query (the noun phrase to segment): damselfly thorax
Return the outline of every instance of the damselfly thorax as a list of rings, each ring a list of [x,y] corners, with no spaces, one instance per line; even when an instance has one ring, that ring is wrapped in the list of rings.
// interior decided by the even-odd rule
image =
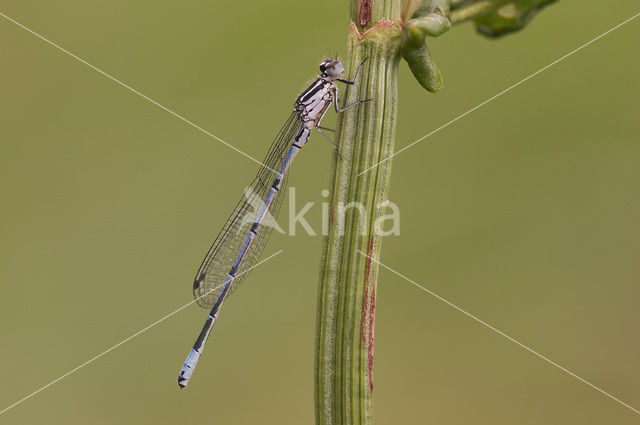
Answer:
[[[312,84],[299,96],[294,105],[295,110],[299,113],[300,120],[304,122],[306,127],[311,128],[317,125],[322,119],[324,115],[335,99],[334,93],[337,87],[332,79],[324,77],[320,77]]]

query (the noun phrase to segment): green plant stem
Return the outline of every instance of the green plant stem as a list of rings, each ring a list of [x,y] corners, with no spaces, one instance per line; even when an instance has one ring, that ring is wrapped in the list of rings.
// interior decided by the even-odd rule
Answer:
[[[481,0],[451,12],[451,22],[454,24],[462,23],[477,17],[497,10],[509,3],[513,2],[513,0]]]
[[[379,221],[385,214],[384,204],[387,200],[391,169],[391,163],[396,125],[398,93],[398,64],[402,53],[416,79],[426,89],[434,92],[442,88],[442,78],[425,44],[425,36],[436,37],[447,31],[452,24],[474,19],[485,34],[494,37],[521,29],[535,12],[553,0],[533,0],[529,3],[519,0],[515,7],[521,6],[516,22],[503,22],[505,18],[477,23],[515,0],[479,0],[465,6],[459,1],[453,3],[456,9],[450,13],[450,0],[405,0],[401,12],[401,0],[349,0],[351,4],[351,18],[345,78],[353,77],[358,66],[366,59],[356,84],[341,90],[341,107],[363,99],[372,99],[338,116],[337,139],[342,156],[340,161],[336,155],[332,164],[332,181],[331,216],[328,235],[324,241],[318,301],[316,341],[315,384],[316,424],[321,425],[369,425],[373,423],[373,352],[376,286],[381,245],[381,230]]]
[[[326,425],[357,424],[371,424],[373,419],[372,406],[373,379],[372,375],[375,296],[378,266],[365,255],[378,259],[380,254],[381,237],[375,227],[376,221],[386,212],[380,207],[387,199],[391,166],[391,161],[386,161],[362,175],[357,175],[392,154],[396,125],[398,65],[402,29],[399,22],[400,0],[373,0],[370,21],[362,28],[358,19],[360,2],[352,2],[352,19],[346,65],[349,77],[353,76],[358,65],[366,58],[356,85],[342,91],[342,106],[363,98],[372,98],[370,102],[348,110],[339,117],[337,127],[338,140],[343,160],[334,159],[332,178],[333,195],[330,208],[332,212],[329,233],[324,243],[318,299],[315,382],[316,404],[316,423]],[[356,208],[347,208],[351,202],[364,207],[364,215]]]

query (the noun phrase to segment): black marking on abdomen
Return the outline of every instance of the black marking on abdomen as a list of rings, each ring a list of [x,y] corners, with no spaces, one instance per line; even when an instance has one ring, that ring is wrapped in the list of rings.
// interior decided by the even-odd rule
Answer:
[[[259,228],[259,223],[255,222],[254,222],[250,230],[254,235],[257,234],[258,226]]]
[[[180,375],[178,378],[178,384],[181,389],[186,387],[186,384],[182,383],[187,380],[187,379],[183,377],[183,376],[185,372],[183,371],[181,371]]]
[[[212,327],[212,324],[214,319],[210,316],[209,315],[206,322],[195,343],[194,344],[193,349],[199,352],[200,352],[204,341],[205,340],[210,328]]]

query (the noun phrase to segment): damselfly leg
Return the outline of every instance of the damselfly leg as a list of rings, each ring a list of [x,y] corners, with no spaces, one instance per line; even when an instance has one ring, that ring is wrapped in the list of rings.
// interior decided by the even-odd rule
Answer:
[[[333,147],[337,154],[340,160],[343,160],[343,158],[336,143],[322,131],[323,127],[321,127],[317,126],[316,129]],[[331,129],[326,129],[329,130]],[[333,131],[335,130],[330,130]]]

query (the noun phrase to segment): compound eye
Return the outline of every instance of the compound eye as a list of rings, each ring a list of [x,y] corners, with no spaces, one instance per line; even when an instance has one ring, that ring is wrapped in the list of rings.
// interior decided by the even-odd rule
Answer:
[[[344,71],[343,64],[339,61],[333,61],[332,65],[326,70],[327,74],[333,77],[337,77],[341,75]]]

